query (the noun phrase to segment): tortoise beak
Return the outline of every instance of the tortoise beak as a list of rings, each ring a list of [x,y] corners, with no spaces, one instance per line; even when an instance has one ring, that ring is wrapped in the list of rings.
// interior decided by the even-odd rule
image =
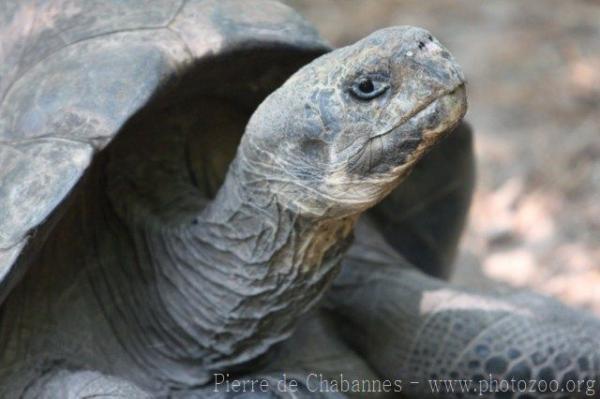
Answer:
[[[465,85],[461,82],[454,89],[438,98],[422,111],[427,117],[423,119],[422,136],[424,140],[437,136],[443,133],[448,132],[460,121],[465,114],[467,109],[467,101]]]
[[[436,131],[442,132],[448,130],[448,127],[453,125],[459,121],[464,115],[467,109],[467,104],[466,91],[464,82],[460,81],[431,101],[416,108],[409,114],[405,116],[396,124],[392,127],[371,136],[370,140],[379,137],[402,132],[407,130],[416,131],[423,131],[429,135]]]
[[[388,170],[393,175],[403,176],[411,167],[416,162],[442,138],[451,132],[467,111],[466,87],[462,82],[440,94],[432,100],[422,105],[406,116],[402,122],[393,128],[369,138],[369,144],[373,149],[377,161],[372,163],[384,165],[376,169],[383,171]]]

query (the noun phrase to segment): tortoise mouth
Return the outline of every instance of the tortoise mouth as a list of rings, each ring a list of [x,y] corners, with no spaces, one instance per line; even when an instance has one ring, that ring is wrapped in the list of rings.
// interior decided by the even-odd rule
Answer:
[[[467,109],[466,93],[464,84],[460,84],[455,87],[418,106],[392,127],[370,137],[356,159],[349,167],[349,172],[361,176],[361,178],[374,177],[379,179],[383,176],[393,179],[406,175],[410,170],[411,166],[417,161],[460,122]]]
[[[452,125],[462,118],[466,111],[466,98],[465,83],[460,83],[459,85],[444,91],[439,95],[428,101],[426,101],[414,108],[411,112],[404,116],[396,123],[391,127],[370,137],[369,141],[379,138],[398,131],[403,126],[415,119],[425,119],[421,117],[435,109],[440,103],[445,103],[444,111],[444,115],[437,116],[436,120],[446,125]],[[451,123],[443,123],[447,121]],[[456,117],[457,114],[461,116]]]

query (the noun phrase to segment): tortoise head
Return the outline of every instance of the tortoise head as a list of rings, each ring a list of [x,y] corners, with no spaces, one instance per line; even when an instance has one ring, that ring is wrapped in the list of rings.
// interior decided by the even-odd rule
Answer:
[[[306,212],[339,216],[359,213],[378,202],[397,185],[421,156],[458,123],[466,112],[466,97],[462,72],[448,51],[424,29],[405,26],[383,29],[350,46],[330,52],[302,68],[261,104],[249,122],[240,152],[256,172],[267,176],[279,187],[271,188],[287,205],[293,205]]]

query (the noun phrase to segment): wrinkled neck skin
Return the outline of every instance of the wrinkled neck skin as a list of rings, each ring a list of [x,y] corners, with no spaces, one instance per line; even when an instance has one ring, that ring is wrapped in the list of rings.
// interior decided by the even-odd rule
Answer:
[[[194,198],[199,193],[193,189],[168,200],[168,215],[180,209],[176,218],[166,220],[137,211],[136,205],[118,191],[110,193],[110,207],[116,215],[106,231],[119,231],[120,239],[102,232],[100,267],[90,270],[95,293],[106,310],[106,317],[123,348],[144,372],[132,378],[147,386],[160,380],[164,386],[178,388],[206,383],[215,371],[233,369],[254,359],[291,334],[296,319],[315,304],[336,274],[341,256],[351,241],[351,231],[357,215],[330,218],[323,215],[303,214],[287,206],[287,200],[278,196],[276,182],[272,182],[245,157],[243,143],[215,199],[205,206]],[[164,183],[177,186],[176,178]]]

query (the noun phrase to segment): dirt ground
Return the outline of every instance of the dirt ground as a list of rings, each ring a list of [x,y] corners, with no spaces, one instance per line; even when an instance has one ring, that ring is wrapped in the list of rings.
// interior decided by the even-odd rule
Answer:
[[[464,69],[468,80],[469,111],[467,117],[476,131],[476,150],[478,161],[478,184],[454,279],[459,283],[480,286],[504,284],[529,288],[558,298],[577,307],[588,308],[600,316],[600,1],[584,0],[504,1],[460,0],[287,0],[288,4],[297,9],[316,25],[324,37],[337,46],[352,42],[381,27],[405,24],[422,26],[428,29],[450,49]]]

